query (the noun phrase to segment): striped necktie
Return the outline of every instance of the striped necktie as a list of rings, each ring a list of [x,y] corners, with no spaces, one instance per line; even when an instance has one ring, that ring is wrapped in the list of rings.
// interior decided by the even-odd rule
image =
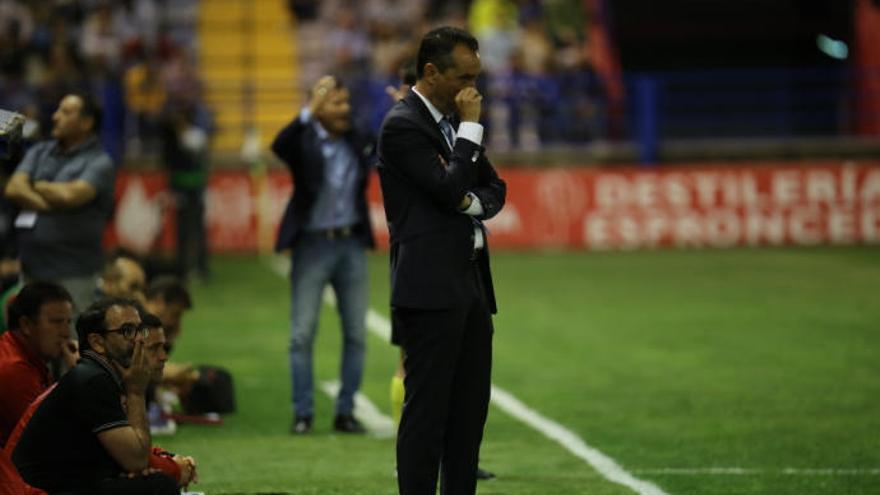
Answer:
[[[450,147],[450,149],[454,149],[455,136],[455,132],[449,120],[444,116],[439,122],[440,128]]]

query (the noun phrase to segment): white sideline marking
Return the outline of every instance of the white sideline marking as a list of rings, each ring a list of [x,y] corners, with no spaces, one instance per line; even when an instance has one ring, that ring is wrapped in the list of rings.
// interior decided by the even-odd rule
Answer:
[[[525,405],[511,394],[493,385],[492,390],[492,402],[511,416],[525,423],[562,446],[571,453],[585,461],[604,477],[611,481],[625,486],[642,495],[663,495],[667,493],[654,484],[637,478],[623,468],[613,459],[585,443],[578,435],[559,424],[547,418]]]
[[[880,468],[876,469],[823,468],[797,468],[765,469],[730,467],[709,467],[707,468],[656,468],[634,469],[633,472],[639,474],[696,476],[707,475],[730,475],[734,476],[745,475],[749,476],[760,475],[818,476],[871,476],[880,475]]]
[[[638,479],[619,465],[616,461],[587,444],[576,434],[559,424],[541,415],[521,402],[511,394],[492,384],[491,402],[511,416],[526,424],[559,444],[577,457],[583,459],[605,478],[613,482],[625,486],[642,495],[669,495],[651,482]],[[367,317],[367,329],[383,339],[389,341],[391,330],[391,324],[387,318],[370,308]],[[279,274],[285,277],[288,272],[283,261],[274,261],[271,266]],[[324,301],[329,304],[335,303],[331,290],[324,290]]]
[[[378,438],[389,438],[396,435],[392,418],[383,414],[370,400],[367,396],[359,392],[355,395],[355,415],[364,425],[370,434]],[[337,395],[340,387],[339,381],[322,381],[321,387],[327,395],[334,399]]]

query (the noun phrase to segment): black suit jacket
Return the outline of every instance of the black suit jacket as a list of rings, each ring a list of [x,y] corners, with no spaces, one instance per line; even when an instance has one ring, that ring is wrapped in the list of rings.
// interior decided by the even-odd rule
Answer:
[[[458,206],[467,192],[471,192],[479,198],[484,209],[483,219],[492,218],[504,206],[506,187],[484,154],[484,148],[466,139],[457,139],[453,151],[449,149],[439,127],[418,95],[411,91],[393,107],[384,120],[379,141],[379,171],[390,237],[391,289],[391,306],[427,309],[445,309],[467,304],[469,277],[473,277],[472,264],[474,224],[471,218],[459,211]],[[488,243],[478,259],[487,300],[492,314],[497,311],[489,264]]]
[[[303,122],[298,116],[277,135],[272,144],[271,149],[287,166],[291,173],[294,185],[293,195],[288,202],[280,225],[275,247],[276,251],[291,248],[303,231],[322,186],[324,179],[324,160],[321,150],[321,143],[316,129],[312,122]],[[355,203],[360,221],[354,228],[354,232],[364,243],[368,247],[373,247],[374,243],[366,197],[366,191],[371,167],[374,161],[374,141],[370,136],[353,129],[343,136],[357,158],[360,169],[358,193]]]

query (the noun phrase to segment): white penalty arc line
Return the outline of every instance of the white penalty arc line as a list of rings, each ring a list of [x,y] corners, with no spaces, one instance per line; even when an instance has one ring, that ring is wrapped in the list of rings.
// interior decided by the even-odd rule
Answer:
[[[743,476],[773,475],[798,476],[875,476],[880,475],[880,469],[830,468],[790,468],[768,469],[729,467],[706,467],[704,468],[655,468],[633,469],[635,474],[662,475],[697,476],[714,475]]]
[[[491,402],[509,415],[519,420],[557,443],[577,457],[585,461],[601,475],[610,481],[627,487],[641,495],[670,495],[655,484],[638,478],[621,467],[615,460],[585,443],[577,434],[530,408],[512,395],[499,387],[492,385],[491,394]],[[389,342],[391,333],[391,323],[387,318],[370,308],[367,315],[367,329],[382,339]],[[274,271],[283,276],[290,272],[287,258],[275,257],[271,264]],[[332,306],[335,302],[332,292],[328,290],[324,294],[324,301]]]

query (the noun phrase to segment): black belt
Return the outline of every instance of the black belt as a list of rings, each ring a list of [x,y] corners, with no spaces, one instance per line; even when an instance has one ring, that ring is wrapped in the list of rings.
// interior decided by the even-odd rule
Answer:
[[[309,231],[308,233],[315,236],[325,238],[330,240],[337,239],[343,239],[348,238],[353,236],[354,232],[351,226],[336,228],[330,229]]]

